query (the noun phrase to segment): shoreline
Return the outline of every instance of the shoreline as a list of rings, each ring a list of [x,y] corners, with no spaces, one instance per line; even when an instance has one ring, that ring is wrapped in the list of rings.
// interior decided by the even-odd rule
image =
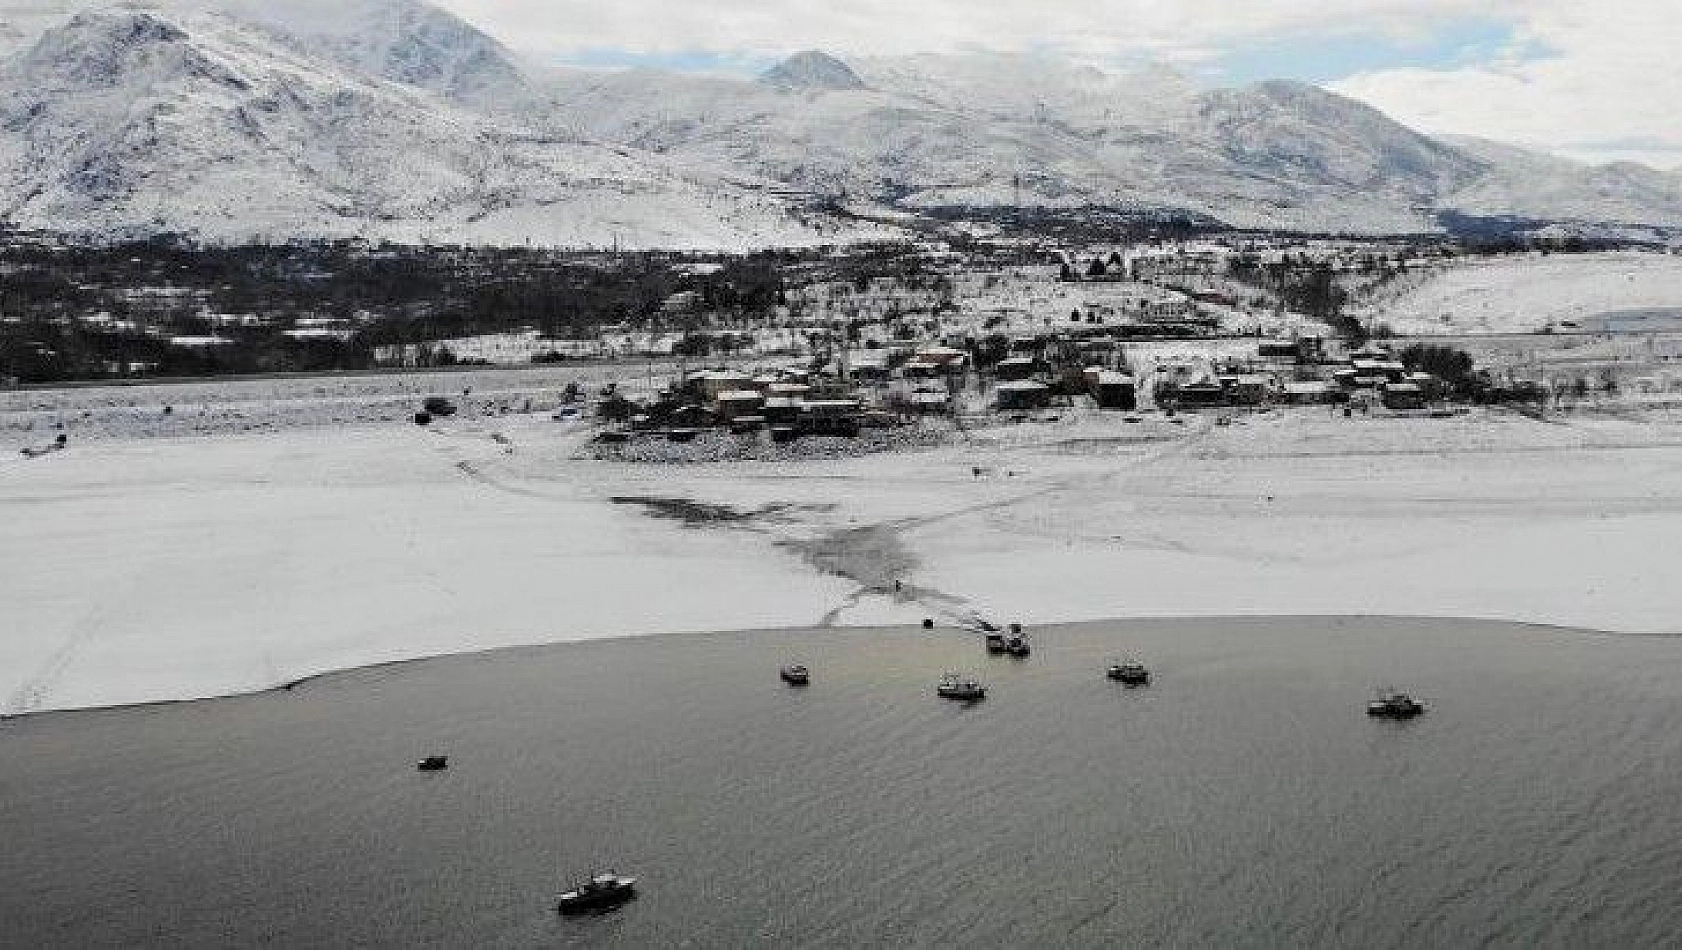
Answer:
[[[400,672],[456,662],[494,661],[520,654],[549,653],[588,647],[656,646],[664,641],[683,640],[766,638],[776,635],[860,635],[880,632],[925,633],[917,624],[865,624],[861,625],[769,627],[744,629],[616,635],[541,643],[506,645],[475,650],[432,654],[325,670],[260,688],[202,696],[38,710],[0,715],[0,723],[11,725],[93,715],[117,715],[276,697],[311,687],[384,672]],[[1682,638],[1682,631],[1622,631],[1533,621],[1424,614],[1366,614],[1259,613],[1253,614],[1201,614],[1128,616],[1025,625],[1031,636],[1137,624],[1155,627],[1194,624],[1369,623],[1434,625],[1460,623],[1479,626],[1530,630],[1537,633],[1610,640],[1658,640]],[[936,623],[927,636],[979,636],[982,631]]]
[[[1358,423],[1306,413],[1273,413],[1146,443],[1128,441],[1140,428],[1097,416],[993,431],[973,444],[855,458],[701,466],[634,466],[573,461],[578,434],[542,419],[500,418],[457,428],[367,427],[221,438],[92,444],[40,464],[6,465],[0,572],[13,626],[0,679],[0,710],[10,715],[232,696],[375,664],[577,640],[771,629],[989,620],[1043,624],[1135,618],[1262,616],[1437,616],[1663,634],[1681,629],[1659,551],[1674,542],[1682,517],[1681,451],[1672,426],[1469,421]],[[661,499],[725,517],[683,521],[614,500]]]

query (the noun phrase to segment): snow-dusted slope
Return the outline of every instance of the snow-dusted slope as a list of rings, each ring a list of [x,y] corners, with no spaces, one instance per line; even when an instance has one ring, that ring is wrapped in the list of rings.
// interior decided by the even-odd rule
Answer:
[[[448,12],[416,0],[168,0],[183,9],[198,8],[226,14],[298,39],[303,46],[360,72],[433,91],[458,102],[484,107],[520,103],[528,94],[526,78],[502,44]]]
[[[1448,140],[1460,150],[1488,164],[1490,171],[1448,198],[1448,205],[1468,213],[1593,222],[1682,226],[1682,173],[1667,173],[1634,163],[1590,165],[1475,138],[1457,137]]]
[[[1595,318],[1618,312],[1682,308],[1682,256],[1655,253],[1611,252],[1587,254],[1567,254],[1465,258],[1413,271],[1404,279],[1388,283],[1377,296],[1361,301],[1356,315],[1367,322],[1382,323],[1403,334],[1531,333],[1547,329],[1566,330],[1592,327]]]
[[[210,237],[374,236],[405,240],[512,242],[727,247],[833,240],[834,235],[806,227],[759,183],[691,172],[625,149],[542,137],[448,102],[419,85],[394,82],[310,53],[266,29],[209,13],[113,13],[81,14],[0,67],[0,194],[6,217],[18,226],[115,234],[183,231]]]

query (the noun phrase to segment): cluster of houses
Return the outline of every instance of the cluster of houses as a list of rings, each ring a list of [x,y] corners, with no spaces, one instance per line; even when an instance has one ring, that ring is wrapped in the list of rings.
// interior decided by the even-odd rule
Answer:
[[[973,350],[929,344],[891,360],[841,356],[830,373],[797,368],[758,369],[714,368],[690,372],[632,419],[633,428],[666,429],[670,434],[720,426],[744,434],[768,429],[775,440],[787,440],[806,435],[857,436],[863,428],[891,426],[912,415],[953,413],[971,380],[989,409],[1008,414],[1039,412],[1059,400],[1088,399],[1100,409],[1134,411],[1148,390],[1158,408],[1187,410],[1289,404],[1355,403],[1397,410],[1424,409],[1438,387],[1433,376],[1412,372],[1383,346],[1363,346],[1339,360],[1326,358],[1324,342],[1315,338],[1258,341],[1253,356],[1214,361],[1192,359],[1141,364],[1142,378],[1129,370],[1127,355],[1119,347],[1089,346],[1094,342],[1059,333],[1013,339],[1006,355],[977,369]]]
[[[707,421],[715,421],[742,432],[769,426],[776,433],[855,435],[868,420],[863,402],[843,382],[815,380],[809,372],[791,369],[754,373],[730,369],[710,369],[687,375],[672,395],[688,408],[701,410]]]
[[[1369,399],[1375,397],[1385,408],[1395,410],[1425,409],[1431,392],[1437,385],[1437,379],[1428,373],[1410,373],[1405,366],[1383,347],[1370,344],[1352,352],[1347,365],[1333,371],[1332,376],[1343,392],[1364,395]]]
[[[1268,404],[1303,405],[1349,403],[1401,411],[1426,409],[1431,399],[1440,394],[1441,382],[1428,373],[1412,372],[1385,347],[1369,344],[1351,352],[1341,362],[1325,359],[1323,342],[1312,337],[1294,341],[1266,341],[1259,344],[1255,361],[1230,361],[1207,372],[1182,363],[1159,366],[1158,401],[1179,408],[1244,407]]]
[[[1099,408],[1130,411],[1138,407],[1138,387],[1134,377],[1124,372],[1100,366],[1091,366],[1079,372],[1079,383],[1073,387],[1074,392],[1060,380],[1056,386],[1039,378],[1019,377],[1013,372],[1001,372],[994,390],[994,407],[1001,412],[1024,412],[1047,408],[1058,393],[1069,397],[1078,393],[1089,396]],[[1001,371],[1006,369],[1005,363],[1000,363]]]

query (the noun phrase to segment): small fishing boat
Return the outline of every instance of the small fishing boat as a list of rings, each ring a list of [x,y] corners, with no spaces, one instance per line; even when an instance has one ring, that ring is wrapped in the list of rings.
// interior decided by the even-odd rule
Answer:
[[[808,685],[810,681],[810,674],[808,668],[803,665],[784,666],[780,671],[780,677],[785,683],[795,686],[801,686]]]
[[[562,893],[558,900],[558,910],[563,916],[604,910],[619,906],[635,897],[635,878],[623,877],[611,872],[598,874]]]
[[[448,769],[448,756],[428,756],[420,760],[416,766],[417,770],[425,772],[434,771],[442,771]]]
[[[942,698],[961,701],[976,701],[984,699],[986,695],[986,688],[976,680],[949,673],[937,686],[937,695]]]
[[[1143,664],[1136,662],[1118,662],[1109,666],[1107,672],[1109,678],[1130,686],[1148,685],[1150,681],[1150,674],[1148,670]]]
[[[1368,716],[1399,719],[1408,719],[1422,714],[1425,710],[1424,704],[1405,693],[1393,690],[1380,690],[1377,698],[1368,702],[1367,711]]]

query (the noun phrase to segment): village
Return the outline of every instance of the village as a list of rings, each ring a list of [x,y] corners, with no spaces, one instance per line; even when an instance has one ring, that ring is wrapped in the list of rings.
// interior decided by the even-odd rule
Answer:
[[[1288,407],[1318,407],[1331,416],[1447,418],[1480,404],[1531,413],[1605,409],[1609,401],[1667,412],[1681,392],[1682,322],[1638,325],[1637,332],[1590,332],[1571,320],[1540,318],[1525,333],[1399,335],[1384,323],[1383,295],[1440,271],[1453,251],[1401,243],[1197,241],[1032,252],[1044,261],[1024,264],[1021,248],[995,258],[924,247],[913,275],[830,277],[783,290],[781,304],[754,314],[708,306],[694,290],[676,293],[645,328],[607,327],[592,341],[558,341],[530,331],[437,342],[460,364],[622,367],[625,373],[596,387],[568,385],[557,419],[593,418],[604,426],[594,443],[596,457],[678,461],[760,456],[770,444],[798,454],[801,440],[825,439],[820,454],[834,454],[833,439],[862,440],[861,452],[943,440],[973,428],[1110,415],[1125,425],[1207,412],[1221,425],[1242,414]],[[413,347],[382,351],[385,360],[413,357]]]

